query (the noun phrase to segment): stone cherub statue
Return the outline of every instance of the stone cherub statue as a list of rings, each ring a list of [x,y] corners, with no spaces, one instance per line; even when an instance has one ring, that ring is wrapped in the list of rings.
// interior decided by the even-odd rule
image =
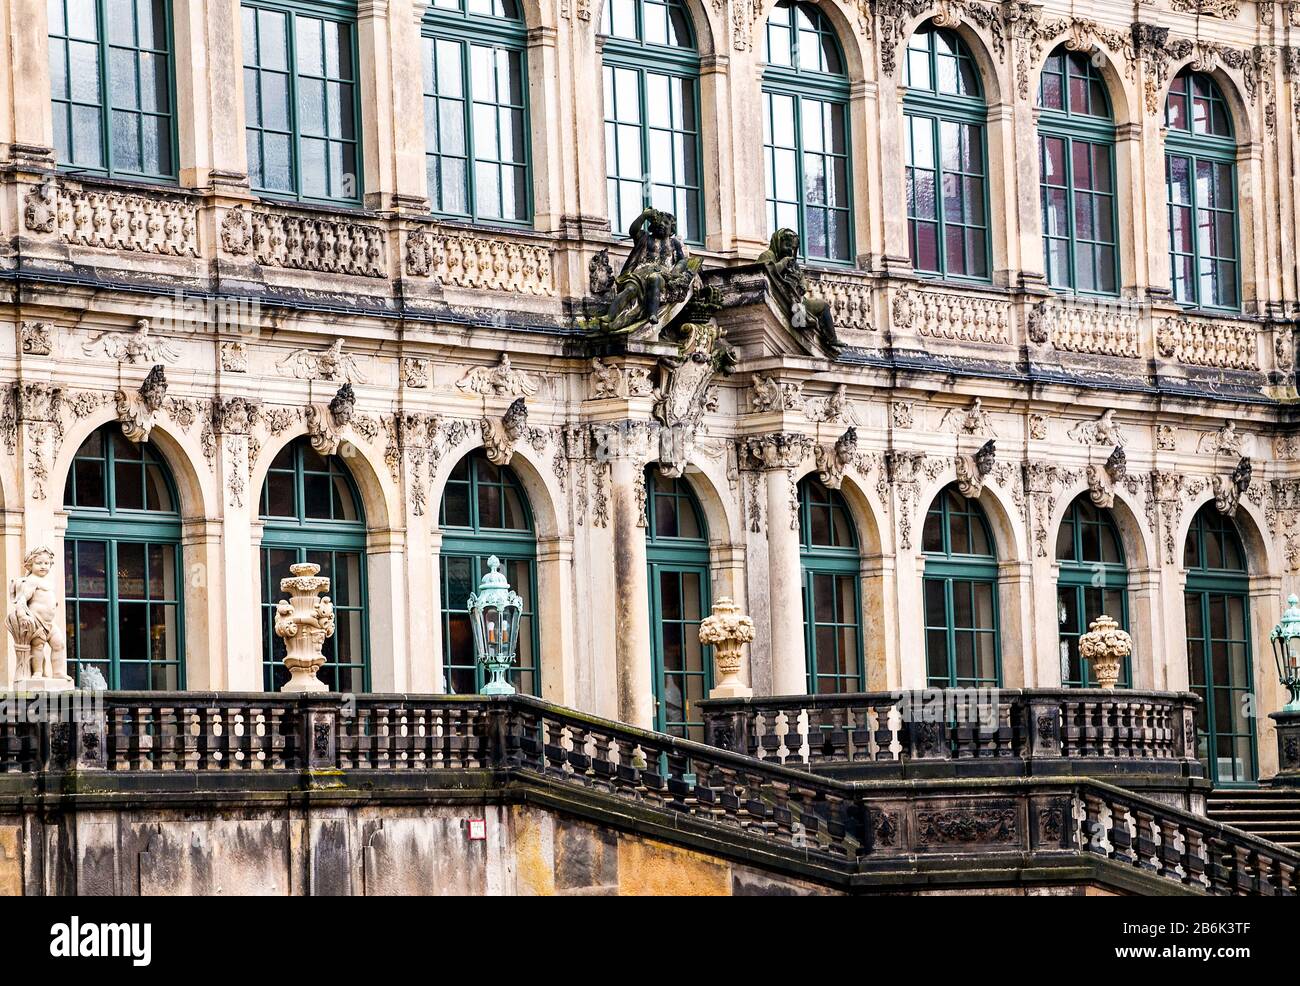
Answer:
[[[777,229],[770,239],[768,249],[759,256],[758,261],[766,270],[778,299],[789,316],[792,327],[802,331],[811,323],[815,328],[823,344],[834,354],[843,348],[836,335],[830,305],[823,299],[809,296],[807,279],[798,259],[800,240],[798,233],[787,228]]]
[[[699,272],[701,260],[690,256],[687,247],[677,233],[676,220],[670,213],[647,207],[628,229],[634,245],[613,283],[613,294],[606,313],[588,322],[589,329],[610,334],[628,334],[644,328],[654,330],[663,329],[680,312],[701,284]]]
[[[43,678],[47,689],[72,688],[73,680],[67,673],[67,651],[61,601],[49,576],[56,559],[53,550],[43,546],[29,551],[24,558],[24,575],[11,581],[9,588],[10,609],[5,622],[14,641],[17,660],[15,685]]]

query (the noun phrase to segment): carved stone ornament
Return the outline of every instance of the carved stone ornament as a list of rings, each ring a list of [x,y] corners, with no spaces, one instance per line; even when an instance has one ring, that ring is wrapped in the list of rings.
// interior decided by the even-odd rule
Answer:
[[[622,366],[606,362],[598,357],[592,360],[592,396],[596,399],[626,399],[651,396],[654,391],[654,385],[650,378],[650,370],[644,366],[626,365]]]
[[[850,426],[836,441],[833,446],[829,447],[819,444],[814,447],[814,454],[820,481],[830,489],[840,489],[845,470],[853,461],[858,449],[857,432],[855,427]]]
[[[116,396],[117,415],[124,437],[137,444],[148,440],[157,415],[164,405],[168,385],[165,376],[164,368],[160,363],[153,367],[137,392],[133,393],[125,390],[118,390]]]
[[[241,256],[249,253],[252,243],[252,227],[248,215],[240,205],[227,211],[222,220],[220,237],[223,249],[228,253]]]
[[[508,465],[512,458],[516,442],[527,433],[527,410],[524,398],[520,397],[513,401],[500,420],[483,417],[481,424],[486,454],[489,460],[496,465]]]
[[[988,439],[975,454],[959,454],[956,459],[956,473],[958,490],[964,496],[971,499],[979,498],[986,478],[992,472],[996,459],[996,445],[994,439]]]
[[[1094,421],[1078,422],[1067,431],[1068,436],[1079,443],[1091,445],[1126,445],[1127,443],[1120,426],[1115,420],[1115,410],[1109,407]]]
[[[345,382],[330,402],[309,405],[306,410],[306,422],[310,443],[313,449],[323,457],[336,454],[342,439],[342,432],[352,422],[355,412],[355,396],[351,384]]]
[[[482,397],[532,397],[539,391],[539,381],[534,376],[513,367],[507,354],[503,352],[496,366],[477,366],[468,370],[456,384],[457,390]]]
[[[891,407],[891,413],[893,426],[898,429],[911,429],[914,425],[914,404],[909,401],[895,401]]]
[[[609,294],[614,287],[615,277],[610,261],[608,249],[600,249],[591,259],[588,266],[589,280],[589,293],[596,298],[601,298]]]
[[[700,643],[705,646],[713,645],[715,665],[718,673],[718,683],[709,693],[710,699],[752,697],[752,689],[744,685],[741,675],[745,645],[755,638],[755,629],[751,618],[742,613],[731,597],[723,596],[715,602],[712,613],[701,622],[698,633]]]
[[[1127,458],[1123,447],[1116,446],[1104,464],[1099,465],[1095,463],[1089,464],[1086,471],[1090,500],[1098,507],[1109,508],[1114,505],[1115,487],[1127,477]]]
[[[21,350],[24,355],[51,355],[53,347],[52,338],[52,323],[41,321],[23,321],[20,326],[20,334]]]
[[[1241,497],[1250,487],[1253,476],[1253,466],[1249,458],[1242,457],[1229,475],[1216,474],[1212,480],[1215,507],[1221,513],[1230,517],[1235,515]]]
[[[1080,636],[1078,644],[1080,657],[1090,662],[1092,673],[1101,689],[1114,689],[1120,675],[1123,662],[1132,652],[1132,637],[1113,619],[1103,613],[1090,623],[1088,632]]]
[[[1047,345],[1051,340],[1052,317],[1045,300],[1031,307],[1028,313],[1026,321],[1026,328],[1029,339],[1035,345]]]
[[[366,382],[357,357],[343,352],[343,339],[336,340],[323,350],[315,351],[304,348],[296,350],[277,363],[280,373],[302,379],[356,383]]]
[[[1235,421],[1229,420],[1217,431],[1202,434],[1197,447],[1198,453],[1202,454],[1243,455],[1248,447],[1250,439],[1249,435],[1238,434]]]
[[[102,354],[120,363],[138,364],[155,363],[175,363],[181,354],[165,340],[150,335],[150,319],[140,317],[133,332],[104,331],[95,334],[81,347],[85,355],[94,357]]]
[[[755,375],[752,384],[751,403],[754,411],[759,412],[796,410],[804,407],[804,397],[801,382],[782,382],[771,376],[763,376]]]
[[[831,307],[825,299],[810,294],[808,280],[799,261],[800,239],[798,233],[785,227],[773,233],[767,250],[759,256],[757,262],[763,265],[774,297],[789,319],[791,327],[800,332],[814,331],[824,348],[832,355],[837,354],[843,347],[836,333]]]
[[[410,389],[424,389],[428,387],[431,367],[430,360],[422,357],[404,356],[401,361],[402,384]]]
[[[940,419],[940,428],[959,434],[974,435],[984,435],[993,433],[993,425],[990,415],[982,409],[982,400],[977,396],[967,409],[949,408]]]
[[[628,228],[633,246],[613,284],[612,291],[605,313],[588,321],[585,326],[589,331],[608,334],[642,333],[651,338],[657,338],[660,331],[670,325],[690,301],[701,285],[699,258],[693,258],[677,231],[676,218],[669,213],[647,207]]]
[[[220,351],[222,371],[234,373],[246,373],[248,369],[248,362],[247,347],[243,341],[232,340],[222,343]]]
[[[763,435],[749,436],[741,440],[741,449],[745,463],[752,468],[763,470],[776,469],[792,470],[799,468],[812,448],[812,440],[803,434],[790,432],[776,432]]]
[[[804,410],[810,422],[819,423],[843,423],[857,425],[862,423],[858,418],[847,396],[847,386],[841,382],[832,393],[823,397],[807,398],[804,403]]]
[[[281,599],[277,604],[273,628],[276,635],[285,641],[286,655],[283,662],[291,677],[282,687],[282,692],[312,692],[327,691],[329,687],[316,676],[326,660],[321,650],[325,640],[334,635],[335,629],[334,609],[329,597],[318,595],[329,590],[330,578],[319,576],[320,566],[312,563],[299,563],[290,566],[291,576],[281,579],[280,590],[290,594],[289,599]]]
[[[57,558],[50,548],[43,546],[30,550],[23,559],[24,574],[10,581],[6,625],[14,644],[16,664],[12,686],[14,691],[60,691],[74,688],[73,680],[67,673],[67,655],[63,601],[50,574]]]
[[[661,388],[655,392],[654,416],[661,426],[659,433],[659,469],[664,477],[677,478],[683,474],[695,446],[698,428],[705,412],[711,405],[716,406],[711,396],[711,386],[715,372],[729,373],[735,359],[735,353],[722,337],[718,326],[711,320],[707,322],[687,322],[682,327],[685,336],[679,345],[677,357],[664,357],[661,362]]]
[[[1031,413],[1029,416],[1029,422],[1028,427],[1030,440],[1046,440],[1048,436],[1048,420],[1047,416],[1041,413]]]

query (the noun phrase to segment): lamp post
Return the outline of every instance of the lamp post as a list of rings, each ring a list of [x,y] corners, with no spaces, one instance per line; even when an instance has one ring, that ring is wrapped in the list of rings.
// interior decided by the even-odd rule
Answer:
[[[519,595],[511,590],[505,576],[500,570],[501,563],[494,554],[488,560],[488,571],[483,575],[477,591],[468,597],[467,606],[473,631],[476,659],[491,673],[491,680],[481,689],[484,695],[514,695],[515,689],[505,677],[516,656],[522,601]]]
[[[1287,600],[1288,606],[1270,636],[1280,682],[1288,689],[1290,700],[1281,710],[1269,714],[1276,724],[1278,748],[1278,772],[1271,782],[1276,785],[1300,786],[1300,599],[1293,593]]]

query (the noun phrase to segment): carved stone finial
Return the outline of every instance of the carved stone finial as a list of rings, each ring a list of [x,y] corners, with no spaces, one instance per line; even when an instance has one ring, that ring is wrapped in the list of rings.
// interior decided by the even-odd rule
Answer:
[[[698,633],[701,645],[713,645],[715,663],[718,673],[718,683],[709,693],[709,698],[745,698],[753,696],[752,689],[745,685],[741,678],[744,645],[754,639],[755,629],[751,618],[742,613],[731,597],[723,596],[715,602],[712,613],[701,622]]]
[[[1103,613],[1089,624],[1089,630],[1079,638],[1079,653],[1082,658],[1090,661],[1094,678],[1101,689],[1114,689],[1118,680],[1123,660],[1132,653],[1132,638],[1127,632],[1119,628],[1118,622]]]
[[[23,560],[24,574],[9,583],[9,610],[5,622],[14,643],[16,661],[14,691],[61,691],[73,688],[73,680],[67,673],[67,656],[63,603],[50,576],[56,560],[54,552],[49,547],[41,546],[28,551]]]
[[[319,576],[320,566],[312,563],[299,563],[290,566],[291,576],[281,579],[280,590],[291,595],[277,603],[273,628],[276,635],[285,640],[286,654],[283,662],[291,677],[282,687],[282,692],[311,692],[328,691],[328,686],[316,676],[324,663],[323,642],[335,633],[334,609],[328,595],[320,596],[321,592],[329,592],[330,578]]]

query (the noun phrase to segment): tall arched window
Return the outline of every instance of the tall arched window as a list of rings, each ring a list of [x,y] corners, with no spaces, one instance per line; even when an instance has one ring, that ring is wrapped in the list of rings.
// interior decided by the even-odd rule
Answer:
[[[707,648],[700,644],[698,636],[700,622],[710,611],[708,533],[704,515],[687,481],[663,477],[653,464],[646,469],[647,507],[646,532],[656,708],[655,729],[694,739],[703,740],[703,722],[696,712],[696,703],[707,696],[711,681],[711,663]]]
[[[1240,306],[1236,182],[1236,145],[1229,108],[1217,84],[1210,76],[1184,69],[1172,81],[1165,110],[1168,219],[1173,295],[1179,303],[1200,308],[1238,310]]]
[[[997,563],[991,529],[978,503],[963,497],[954,484],[941,492],[928,511],[923,529],[924,573],[924,596],[928,684],[932,687],[981,687],[1001,685]]]
[[[531,219],[531,184],[528,151],[526,33],[517,0],[436,0],[425,9],[422,22],[423,68],[427,186],[432,212],[447,216],[521,224]]]
[[[1067,51],[1062,45],[1047,58],[1041,77],[1038,102],[1041,201],[1046,272],[1051,287],[1084,293],[1115,294],[1118,290],[1118,258],[1116,244],[1116,203],[1114,173],[1115,129],[1108,94],[1099,70],[1084,53]]]
[[[917,30],[908,41],[904,106],[907,131],[907,197],[911,258],[916,271],[944,277],[984,280],[990,279],[987,176],[986,111],[978,69],[968,47],[955,32],[926,25]]]
[[[344,461],[338,456],[321,457],[304,436],[286,445],[273,459],[261,492],[260,513],[263,526],[261,557],[264,680],[267,691],[277,691],[289,677],[283,665],[285,643],[273,633],[275,605],[283,597],[279,582],[290,574],[290,565],[303,562],[320,565],[320,575],[330,578],[329,595],[335,610],[336,630],[322,648],[327,661],[317,676],[335,692],[369,691],[368,616],[366,557],[366,526],[360,496]]]
[[[769,234],[785,227],[799,233],[802,254],[810,259],[847,263],[853,260],[850,145],[848,123],[849,82],[840,45],[828,20],[812,3],[778,0],[766,23],[766,65],[763,76],[765,174]]]
[[[1058,587],[1058,616],[1062,683],[1068,687],[1096,687],[1090,663],[1079,659],[1078,641],[1091,621],[1104,614],[1114,619],[1124,628],[1128,627],[1127,594],[1127,570],[1119,532],[1110,511],[1098,508],[1084,495],[1074,500],[1058,532],[1056,557],[1059,564]],[[1132,687],[1131,656],[1124,659],[1118,684],[1122,687]]]
[[[1252,716],[1245,702],[1254,689],[1249,624],[1249,587],[1245,550],[1233,523],[1208,503],[1194,517],[1185,547],[1184,565],[1187,571],[1185,598],[1190,688],[1203,700],[1198,713],[1198,749],[1210,780],[1216,785],[1253,783],[1258,775]]]
[[[520,693],[541,695],[538,659],[536,540],[530,506],[524,489],[513,469],[492,464],[480,448],[461,459],[452,471],[440,505],[440,525],[443,535],[440,558],[442,646],[447,691],[454,694],[475,694],[481,691],[487,675],[476,659],[467,606],[468,595],[475,592],[492,554],[500,558],[510,587],[519,594],[523,602],[516,665],[508,676]]]
[[[77,450],[65,487],[64,506],[70,512],[65,543],[65,577],[69,675],[78,680],[80,669],[93,665],[102,673],[109,688],[131,690],[174,690],[184,687],[181,557],[179,504],[171,473],[151,443],[132,444],[115,424],[107,424],[90,435]]]
[[[609,216],[616,233],[625,233],[644,208],[651,206],[676,216],[678,232],[688,241],[699,242],[703,239],[701,191],[699,105],[699,56],[688,13],[680,0],[605,0],[603,27],[603,64],[607,185]]]
[[[805,648],[809,694],[862,691],[865,686],[860,601],[860,560],[857,537],[848,505],[838,491],[830,489],[813,476],[805,477],[798,485]]]

